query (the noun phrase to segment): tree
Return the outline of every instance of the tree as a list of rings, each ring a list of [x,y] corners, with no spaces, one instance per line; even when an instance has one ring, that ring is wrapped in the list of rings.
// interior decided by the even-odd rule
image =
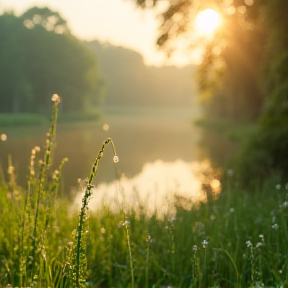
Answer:
[[[254,136],[248,140],[239,158],[238,162],[242,176],[245,181],[259,177],[263,178],[275,170],[288,179],[288,165],[286,160],[288,156],[288,68],[288,19],[286,15],[288,4],[287,0],[236,0],[232,1],[216,0],[169,0],[169,6],[162,16],[163,21],[157,43],[167,50],[177,35],[188,35],[189,26],[199,11],[208,7],[214,9],[223,16],[223,29],[218,29],[212,38],[205,42],[192,38],[193,45],[202,45],[204,52],[203,61],[199,68],[199,75],[198,82],[200,89],[205,97],[204,105],[208,114],[219,114],[238,119],[258,119],[258,129]],[[152,1],[144,0],[133,0],[142,7],[146,7]],[[153,0],[153,6],[157,5],[160,0]]]
[[[202,96],[202,102],[207,115],[214,116],[231,118],[236,120],[257,119],[260,113],[264,98],[258,79],[259,71],[261,67],[262,47],[265,37],[262,26],[258,25],[260,21],[260,17],[259,12],[262,5],[261,1],[245,0],[232,1],[216,0],[208,0],[204,1],[196,0],[169,0],[169,6],[162,14],[162,24],[159,28],[160,34],[156,43],[169,53],[173,53],[175,49],[174,44],[176,38],[185,38],[186,41],[190,39],[190,46],[203,49],[203,60],[198,70],[198,84],[199,90]],[[207,8],[212,8],[221,15],[223,24],[220,28],[216,30],[212,37],[196,37],[193,29],[193,23],[198,13]],[[137,4],[144,8],[151,5],[151,1],[140,0],[136,0]],[[152,2],[156,6],[160,0],[156,0]]]
[[[65,112],[83,110],[93,99],[94,103],[98,97],[97,87],[98,79],[96,57],[84,44],[71,35],[66,23],[57,12],[54,12],[47,8],[39,8],[35,7],[30,9],[21,16],[17,17],[13,14],[5,14],[0,17],[0,98],[3,104],[0,107],[0,112],[46,112],[50,98],[53,93],[58,93],[63,99],[62,110]]]
[[[279,173],[284,179],[288,179],[288,164],[287,160],[288,156],[288,94],[288,37],[287,33],[288,25],[288,20],[286,16],[288,5],[287,1],[281,0],[265,1],[265,9],[263,9],[264,24],[267,32],[267,41],[265,53],[263,74],[262,76],[266,99],[262,114],[258,122],[258,131],[250,140],[244,148],[242,153],[239,158],[240,165],[244,179],[247,181],[251,175],[260,175],[263,179],[272,171]]]

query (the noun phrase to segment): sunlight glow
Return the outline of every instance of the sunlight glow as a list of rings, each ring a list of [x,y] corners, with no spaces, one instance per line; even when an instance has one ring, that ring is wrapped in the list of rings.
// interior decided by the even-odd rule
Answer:
[[[113,211],[117,211],[124,204],[126,208],[133,207],[137,212],[137,208],[144,207],[147,215],[151,215],[156,211],[159,216],[169,213],[175,213],[173,206],[175,196],[184,197],[181,206],[185,209],[190,209],[192,204],[201,201],[205,201],[206,197],[201,188],[201,171],[207,171],[211,164],[207,162],[185,162],[181,160],[177,160],[173,162],[163,162],[161,159],[154,162],[146,163],[140,173],[132,178],[128,178],[123,175],[120,180],[116,180],[111,183],[106,183],[102,182],[97,185],[97,193],[94,193],[90,203],[92,211],[102,209],[104,205]],[[79,205],[81,205],[82,193],[77,193],[78,195],[75,200],[74,205],[72,205],[71,210],[79,209]]]
[[[199,12],[195,19],[196,29],[200,32],[204,34],[210,34],[219,26],[220,20],[220,16],[215,10],[211,9],[206,9],[206,10]]]

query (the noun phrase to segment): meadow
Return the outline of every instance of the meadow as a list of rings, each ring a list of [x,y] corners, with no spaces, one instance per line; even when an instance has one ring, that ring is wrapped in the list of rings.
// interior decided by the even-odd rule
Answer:
[[[69,165],[64,158],[57,169],[53,168],[53,157],[59,99],[55,96],[50,128],[44,147],[32,147],[26,186],[19,186],[15,178],[13,163],[10,157],[8,171],[0,171],[0,287],[133,287],[162,287],[288,287],[288,273],[287,245],[288,227],[288,186],[275,175],[261,181],[252,188],[240,183],[237,176],[232,170],[228,170],[221,179],[221,192],[213,190],[213,185],[203,185],[204,200],[198,202],[175,195],[174,200],[169,203],[171,208],[169,212],[155,211],[152,215],[147,213],[149,200],[144,203],[138,202],[133,206],[119,205],[117,211],[104,204],[101,210],[93,211],[89,205],[89,201],[98,188],[93,186],[104,153],[111,156],[111,160],[116,166],[119,159],[112,138],[103,139],[103,143],[95,159],[91,159],[92,170],[79,185],[83,191],[82,205],[79,211],[71,211],[72,202],[59,196],[62,165]],[[120,197],[122,192],[119,186]]]

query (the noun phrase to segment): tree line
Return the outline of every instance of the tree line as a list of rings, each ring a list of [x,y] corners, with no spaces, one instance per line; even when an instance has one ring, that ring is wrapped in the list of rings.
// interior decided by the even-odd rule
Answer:
[[[0,113],[21,113],[25,112],[34,113],[45,113],[50,111],[51,94],[58,93],[63,99],[61,106],[64,113],[67,112],[83,110],[92,100],[96,101],[99,96],[97,84],[97,80],[99,77],[97,73],[97,63],[95,55],[82,43],[72,35],[65,20],[56,12],[54,12],[47,8],[39,8],[35,7],[30,9],[18,17],[11,13],[5,13],[0,16],[0,99],[1,103],[0,108]]]
[[[122,106],[161,107],[183,107],[192,106],[196,99],[195,84],[193,80],[193,76],[196,68],[191,65],[179,68],[174,66],[157,67],[145,65],[142,56],[138,53],[132,50],[126,48],[114,46],[108,43],[103,43],[96,40],[85,43],[97,57],[99,70],[103,77],[105,93],[105,105],[109,106]]]

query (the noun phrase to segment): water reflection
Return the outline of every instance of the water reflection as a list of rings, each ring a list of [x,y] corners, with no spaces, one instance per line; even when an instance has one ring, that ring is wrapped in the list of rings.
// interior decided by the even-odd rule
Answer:
[[[203,178],[204,176],[203,171],[208,172],[211,168],[209,162],[186,162],[182,160],[178,160],[171,162],[165,162],[161,160],[156,161],[145,164],[140,173],[133,177],[129,178],[123,175],[120,180],[115,180],[110,183],[101,182],[96,186],[91,200],[89,206],[93,211],[100,209],[104,206],[108,207],[114,211],[124,208],[144,209],[145,213],[150,214],[157,210],[157,214],[172,212],[175,196],[179,196],[187,200],[186,205],[193,203],[206,200],[206,196],[202,190]],[[79,193],[75,200],[73,209],[80,208],[83,193]]]
[[[189,108],[175,108],[171,109],[161,108],[157,109],[123,108],[107,112],[99,121],[79,123],[62,123],[57,126],[55,149],[53,156],[55,170],[64,158],[68,156],[68,163],[64,165],[62,176],[61,193],[69,196],[72,189],[79,190],[77,179],[88,176],[93,162],[104,140],[108,137],[112,138],[120,159],[118,164],[113,163],[113,151],[108,147],[100,161],[95,184],[97,188],[95,203],[96,207],[100,200],[101,193],[108,199],[112,197],[116,205],[117,201],[121,203],[121,198],[115,200],[116,195],[120,195],[119,191],[125,191],[127,199],[138,194],[143,201],[149,202],[149,206],[156,206],[160,203],[168,203],[165,199],[177,193],[193,200],[199,200],[202,196],[199,187],[202,180],[195,170],[210,167],[204,160],[208,158],[212,162],[216,155],[223,160],[228,153],[229,147],[209,133],[209,137],[205,137],[200,128],[192,125],[192,119],[198,115]],[[17,178],[17,183],[25,187],[27,179],[28,169],[32,148],[36,146],[42,147],[45,142],[45,134],[49,127],[47,123],[47,127],[41,126],[33,127],[5,128],[6,141],[0,141],[0,165],[6,173],[7,169],[7,155],[11,155]],[[121,177],[120,185],[117,179],[125,172],[126,177]],[[206,149],[208,144],[212,145],[215,150]],[[216,186],[217,182],[213,181],[211,186]],[[111,190],[119,192],[113,194]],[[43,153],[43,148],[39,154]]]

